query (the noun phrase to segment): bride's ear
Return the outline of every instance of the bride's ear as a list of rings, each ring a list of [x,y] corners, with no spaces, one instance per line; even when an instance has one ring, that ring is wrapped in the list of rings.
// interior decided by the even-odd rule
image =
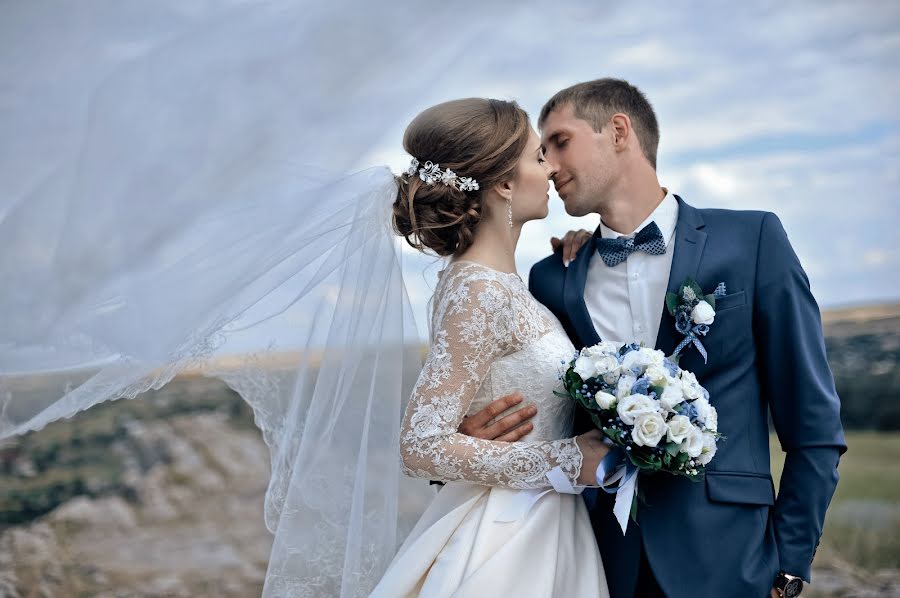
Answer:
[[[492,187],[492,191],[498,195],[500,199],[501,199],[505,202],[512,199],[513,194],[513,190],[514,184],[512,180],[508,180],[503,182],[498,183]]]

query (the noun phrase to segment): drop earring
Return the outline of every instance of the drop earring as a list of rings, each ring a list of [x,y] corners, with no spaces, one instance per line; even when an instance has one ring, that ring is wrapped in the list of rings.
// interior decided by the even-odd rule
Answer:
[[[512,211],[512,203],[511,198],[507,198],[508,216],[508,221],[510,228],[513,228]]]

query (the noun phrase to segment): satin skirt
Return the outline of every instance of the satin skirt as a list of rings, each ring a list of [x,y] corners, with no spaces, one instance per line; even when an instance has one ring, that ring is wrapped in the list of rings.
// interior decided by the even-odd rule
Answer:
[[[550,492],[540,498],[527,514],[512,522],[497,522],[496,518],[508,512],[520,491],[505,488],[480,486],[466,483],[449,483],[440,490],[398,552],[383,577],[370,596],[376,598],[391,598],[417,596],[428,598],[449,597],[461,598],[506,595],[534,597],[608,597],[608,592],[602,562],[582,496]]]

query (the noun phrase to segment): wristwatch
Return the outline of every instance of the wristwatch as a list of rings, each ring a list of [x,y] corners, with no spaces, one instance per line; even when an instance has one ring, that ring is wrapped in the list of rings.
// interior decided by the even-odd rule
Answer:
[[[800,595],[803,588],[803,582],[800,577],[794,576],[781,571],[776,579],[774,587],[782,598],[793,598]]]

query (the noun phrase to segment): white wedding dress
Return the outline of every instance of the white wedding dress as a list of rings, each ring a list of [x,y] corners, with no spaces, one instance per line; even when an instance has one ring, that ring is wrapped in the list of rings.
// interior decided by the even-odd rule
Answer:
[[[558,466],[574,485],[581,469],[582,455],[571,433],[574,402],[553,395],[563,363],[571,359],[574,348],[557,319],[532,297],[519,275],[497,271],[473,262],[456,261],[441,272],[434,298],[430,352],[408,405],[401,431],[402,466],[407,475],[446,482],[399,550],[372,596],[379,597],[422,596],[427,597],[504,595],[546,597],[563,596],[609,596],[601,559],[583,499],[575,494],[544,493],[526,513],[521,508],[523,499],[534,498],[551,485],[545,474]],[[464,416],[477,412],[494,399],[517,391],[538,408],[533,431],[516,443],[479,440],[456,432]],[[518,504],[520,512],[514,521],[507,521]]]

